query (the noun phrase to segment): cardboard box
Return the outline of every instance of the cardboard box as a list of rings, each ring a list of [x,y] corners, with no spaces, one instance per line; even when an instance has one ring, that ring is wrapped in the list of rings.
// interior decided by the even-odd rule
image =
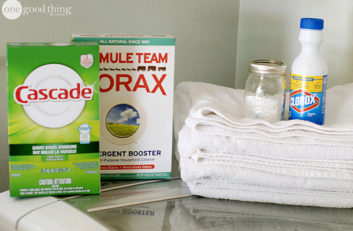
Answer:
[[[101,135],[100,150],[102,179],[161,179],[170,178],[171,174],[172,144],[172,123],[173,107],[175,38],[168,36],[137,36],[93,35],[73,35],[73,41],[92,41],[100,43],[100,85]]]
[[[7,46],[8,98],[8,135],[10,155],[9,159],[10,183],[10,196],[15,197],[80,194],[100,194],[99,147],[99,88],[98,84],[99,68],[99,56],[98,45],[82,43],[74,44],[26,43],[15,44],[10,42]]]

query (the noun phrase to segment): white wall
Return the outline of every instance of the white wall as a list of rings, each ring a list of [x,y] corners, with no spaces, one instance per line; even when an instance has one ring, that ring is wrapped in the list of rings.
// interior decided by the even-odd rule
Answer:
[[[317,17],[325,19],[324,37],[324,41],[321,47],[321,52],[328,64],[328,86],[332,86],[349,82],[353,82],[353,1],[349,0],[245,0],[241,0],[240,4],[238,32],[237,58],[236,73],[236,87],[243,88],[247,74],[248,63],[255,59],[275,59],[283,61],[288,65],[287,78],[289,78],[290,66],[295,57],[300,53],[300,44],[297,39],[299,32],[300,17]]]
[[[0,122],[0,192],[6,189],[8,184],[8,163],[7,128],[7,98],[6,87],[5,46],[8,41],[69,41],[71,32],[80,33],[106,33],[129,34],[172,34],[176,36],[176,60],[175,77],[176,83],[187,80],[192,81],[203,81],[228,86],[234,86],[237,28],[238,0],[224,0],[220,1],[206,0],[150,0],[146,1],[136,0],[106,0],[102,1],[92,0],[19,0],[23,6],[40,6],[44,4],[55,4],[72,7],[72,15],[57,17],[40,14],[32,14],[28,16],[22,16],[14,21],[9,21],[0,14]],[[0,0],[1,4],[6,0]]]

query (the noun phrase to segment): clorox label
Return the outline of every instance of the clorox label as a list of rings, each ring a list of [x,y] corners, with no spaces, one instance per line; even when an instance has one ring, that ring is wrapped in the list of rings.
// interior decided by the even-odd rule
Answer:
[[[309,92],[301,90],[297,90],[297,91],[292,92],[291,97],[291,102],[290,104],[291,108],[292,108],[299,113],[303,113],[316,108],[318,107],[320,103],[320,99],[316,96],[313,94],[312,94]]]
[[[307,120],[319,124],[324,124],[325,112],[325,95],[327,83],[327,75],[319,76],[304,76],[292,74],[291,77],[290,103],[290,108],[289,119],[298,119]]]

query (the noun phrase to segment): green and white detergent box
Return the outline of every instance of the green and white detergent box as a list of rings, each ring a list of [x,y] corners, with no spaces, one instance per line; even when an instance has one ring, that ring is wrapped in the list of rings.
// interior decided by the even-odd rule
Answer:
[[[66,44],[48,43],[7,43],[8,118],[10,196],[15,197],[80,194],[98,194],[100,190],[99,143],[99,50],[98,44],[86,43],[70,43]]]
[[[73,35],[73,41],[83,41],[98,42],[100,46],[100,122],[101,134],[100,147],[101,175],[103,180],[114,179],[166,179],[171,178],[172,143],[173,96],[174,90],[174,68],[175,38],[171,36],[129,36],[107,35]]]

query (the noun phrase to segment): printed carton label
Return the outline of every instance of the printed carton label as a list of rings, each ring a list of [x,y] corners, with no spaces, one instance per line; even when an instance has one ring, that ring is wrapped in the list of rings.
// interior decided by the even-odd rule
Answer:
[[[10,174],[10,195],[17,197],[53,195],[82,194],[95,194],[100,192],[99,157],[99,109],[98,84],[99,58],[97,45],[79,46],[72,45],[66,46],[53,46],[49,44],[23,44],[19,46],[9,44],[8,49],[8,126],[10,158],[9,168]],[[79,59],[84,56],[94,63],[83,66]]]
[[[100,123],[101,131],[100,153],[101,161],[101,170],[103,179],[112,178],[118,179],[145,178],[169,178],[171,174],[172,136],[172,127],[174,68],[174,39],[168,38],[110,38],[99,38],[100,48],[100,100],[101,119]],[[83,41],[99,40],[97,38],[85,38],[79,37],[74,40]]]

